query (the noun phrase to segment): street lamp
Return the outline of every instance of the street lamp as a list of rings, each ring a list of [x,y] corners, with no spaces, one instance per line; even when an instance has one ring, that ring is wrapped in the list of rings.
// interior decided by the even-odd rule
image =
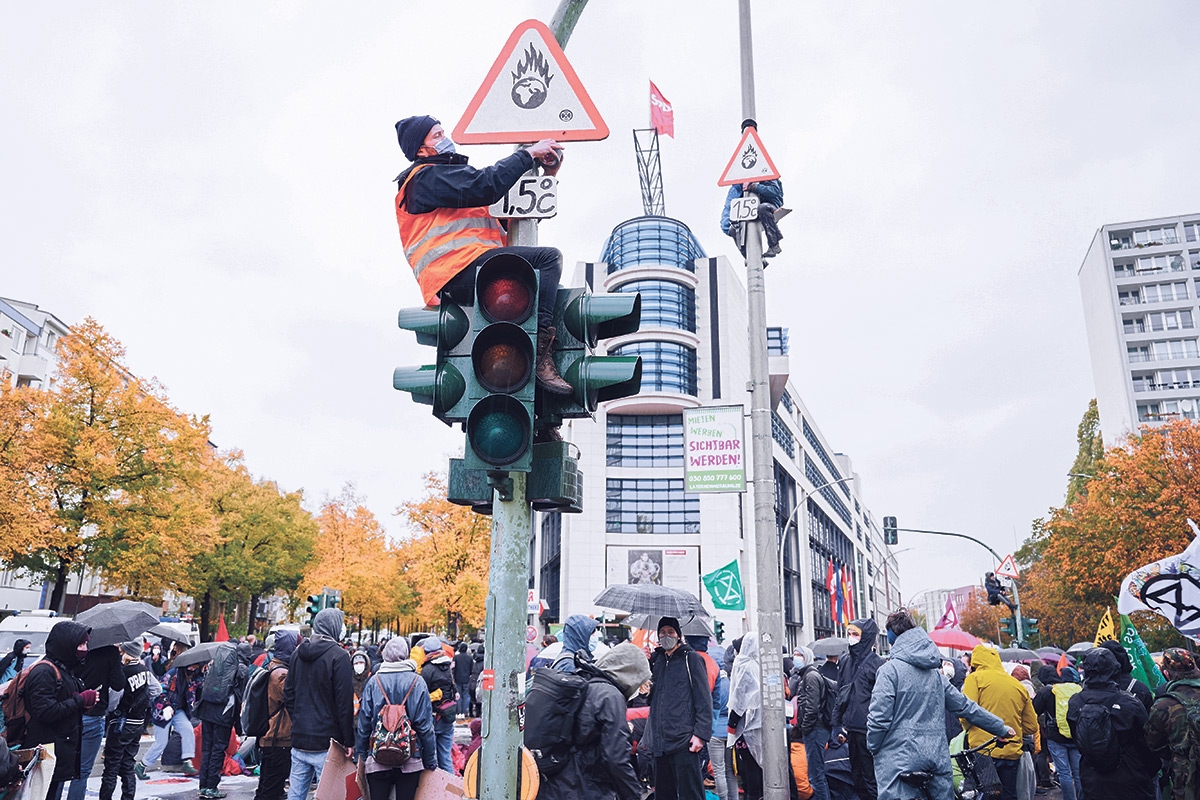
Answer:
[[[800,499],[784,524],[780,538],[778,563],[779,567],[780,602],[781,613],[785,611],[786,607],[784,603],[784,580],[783,551],[787,541],[790,528],[799,512],[807,507],[807,497],[828,487],[851,480],[853,476],[849,476],[827,482],[808,491],[798,483],[800,491]],[[805,583],[805,565],[808,560],[799,555],[801,566],[801,583]],[[799,530],[803,531],[806,526],[798,526]],[[811,582],[811,575],[808,580]]]

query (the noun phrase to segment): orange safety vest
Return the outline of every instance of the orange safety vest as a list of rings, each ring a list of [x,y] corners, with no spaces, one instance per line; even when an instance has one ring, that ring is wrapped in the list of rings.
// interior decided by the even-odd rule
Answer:
[[[427,306],[439,305],[437,293],[456,275],[487,251],[505,245],[505,232],[484,206],[468,208],[439,208],[427,213],[411,214],[405,208],[404,195],[407,184],[417,172],[429,165],[421,165],[412,169],[398,191],[396,198],[396,216],[406,257],[413,270]]]

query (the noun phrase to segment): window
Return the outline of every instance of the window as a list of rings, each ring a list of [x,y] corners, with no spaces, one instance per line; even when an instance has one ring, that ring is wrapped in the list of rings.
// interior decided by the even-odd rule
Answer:
[[[1119,292],[1118,297],[1120,306],[1123,306],[1141,304],[1143,302],[1140,290],[1133,290],[1131,291]]]
[[[1115,277],[1120,278],[1133,277],[1136,273],[1135,262],[1124,262],[1122,263],[1114,263],[1113,267]]]
[[[694,349],[676,343],[656,341],[628,343],[612,351],[611,355],[642,356],[641,392],[666,392],[696,396],[698,392],[696,370],[696,353]]]
[[[788,392],[784,391],[781,397],[781,403],[789,413],[794,413],[795,409],[793,400]]]
[[[562,529],[561,514],[556,512],[543,513],[541,529],[541,551],[540,586],[541,596],[546,600],[547,608],[543,619],[548,622],[556,622],[560,619],[561,577],[561,541]]]
[[[805,453],[804,460],[806,477],[814,487],[825,485],[820,490],[821,496],[829,503],[848,526],[852,523],[851,513],[846,505],[834,492],[832,486],[823,484],[829,483],[812,460]]]
[[[767,327],[767,343],[768,355],[777,356],[789,355],[789,329],[780,327]]]
[[[1190,222],[1185,222],[1183,228],[1184,226],[1185,237],[1187,241],[1191,242],[1200,240],[1200,221],[1192,221]]]
[[[1123,329],[1125,334],[1144,333],[1146,329],[1144,319],[1140,317],[1136,318],[1127,318],[1123,320]]]
[[[1133,239],[1135,247],[1146,247],[1158,245],[1178,243],[1177,234],[1174,226],[1167,226],[1133,231]]]
[[[1149,346],[1132,346],[1127,348],[1128,359],[1130,363],[1135,363],[1149,361],[1151,360]]]
[[[706,257],[704,249],[685,224],[671,218],[643,216],[623,223],[614,228],[603,249],[601,260],[607,264],[609,273],[641,265],[674,267],[695,272],[694,260]]]
[[[699,497],[695,494],[685,494],[683,479],[618,479],[608,478],[606,488],[606,531],[612,533],[700,533]]]
[[[834,480],[840,479],[842,476],[824,448],[820,443],[815,432],[806,420],[802,419],[803,432],[806,439],[817,454],[822,463],[832,474]],[[850,497],[850,489],[843,482],[838,484],[846,496]],[[814,483],[814,486],[826,481],[823,479]]]
[[[1161,361],[1188,358],[1195,358],[1199,356],[1196,339],[1177,339],[1173,340],[1157,341],[1150,343],[1150,356],[1146,360]]]
[[[1184,259],[1180,253],[1138,257],[1134,262],[1127,262],[1121,267],[1114,265],[1114,270],[1118,277],[1129,277],[1133,275],[1139,275],[1169,271],[1183,271],[1185,267]]]
[[[683,436],[682,415],[630,415],[608,414],[607,419],[607,440],[606,453],[608,466],[652,467],[683,467]]]
[[[1188,310],[1175,311],[1151,314],[1147,316],[1152,331],[1187,329],[1194,328],[1192,312]]]
[[[696,303],[694,290],[677,282],[658,280],[639,280],[624,284],[614,290],[618,293],[633,293],[637,292],[641,294],[641,323],[642,329],[657,327],[680,329],[695,333],[696,329]]]
[[[795,458],[795,446],[794,437],[781,418],[774,412],[772,412],[772,434],[774,439],[788,456],[793,459]]]
[[[1154,284],[1144,287],[1145,302],[1151,303],[1160,302],[1169,302],[1175,300],[1183,300],[1188,299],[1187,281],[1171,283]]]

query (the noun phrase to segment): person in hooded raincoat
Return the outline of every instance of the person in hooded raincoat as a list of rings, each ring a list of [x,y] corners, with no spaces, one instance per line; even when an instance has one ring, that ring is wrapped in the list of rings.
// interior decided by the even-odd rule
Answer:
[[[885,662],[873,651],[879,627],[873,619],[866,618],[853,621],[847,626],[847,638],[850,642],[849,652],[838,661],[838,697],[833,716],[833,737],[840,742],[848,742],[849,755],[855,788],[861,800],[875,800],[878,794],[873,759],[866,743],[866,724],[877,671]]]
[[[299,635],[292,630],[282,629],[274,635],[271,659],[266,665],[268,727],[266,733],[258,738],[261,754],[259,781],[254,800],[283,800],[291,766],[291,736],[292,720],[285,706],[286,681],[292,656],[299,644]]]
[[[1016,800],[1019,764],[1023,751],[1023,737],[1036,735],[1038,724],[1031,698],[1025,686],[1007,673],[1002,664],[998,650],[982,644],[974,648],[971,655],[971,671],[964,683],[963,694],[1000,718],[1015,731],[1015,736],[1005,743],[992,749],[989,754],[995,764],[1002,786],[1002,800]],[[963,725],[968,730],[967,747],[978,747],[990,738],[990,733],[976,726]]]
[[[17,639],[14,643],[12,651],[0,659],[0,684],[6,683],[12,679],[24,669],[27,649],[31,643],[28,639]]]
[[[888,639],[893,643],[889,658],[878,670],[868,713],[866,743],[874,758],[875,773],[879,800],[904,800],[923,797],[918,788],[904,783],[899,776],[904,771],[927,771],[935,776],[928,786],[930,797],[949,798],[953,796],[951,760],[945,733],[945,714],[950,713],[995,736],[1010,736],[1014,733],[1000,718],[986,711],[955,688],[941,671],[941,654],[926,632],[917,626],[907,611],[898,611],[889,616],[887,623]]]
[[[1109,640],[1102,642],[1099,646],[1112,652],[1118,662],[1119,670],[1117,682],[1123,690],[1132,694],[1144,705],[1149,713],[1155,698],[1154,693],[1146,683],[1134,677],[1132,673],[1133,665],[1128,653],[1119,641]]]
[[[80,745],[82,737],[83,712],[97,705],[99,695],[96,690],[86,689],[75,673],[86,656],[90,627],[68,620],[55,623],[46,640],[46,657],[32,668],[25,680],[24,696],[29,718],[22,745],[27,748],[45,744],[54,744],[56,764],[48,794],[49,800],[60,800],[64,783],[78,777],[80,770]]]
[[[571,673],[576,672],[575,655],[581,652],[590,658],[592,636],[598,626],[597,620],[580,614],[575,614],[568,617],[564,625],[561,652],[553,661],[552,668],[560,672]]]
[[[756,800],[763,795],[763,778],[761,765],[763,760],[762,705],[760,677],[758,633],[750,632],[743,637],[740,650],[734,661],[730,684],[728,707],[730,714],[730,726],[739,742],[736,754],[738,759],[739,773],[743,776],[745,800]]]
[[[643,651],[634,644],[626,642],[616,646],[595,661],[595,674],[589,674],[586,694],[572,733],[572,746],[569,760],[562,771],[543,780],[538,796],[542,800],[641,800],[643,788],[634,768],[629,726],[626,721],[627,701],[651,675],[649,663]]]

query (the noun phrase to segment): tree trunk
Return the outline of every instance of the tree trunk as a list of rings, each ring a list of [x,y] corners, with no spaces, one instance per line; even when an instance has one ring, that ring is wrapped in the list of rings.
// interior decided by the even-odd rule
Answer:
[[[69,570],[67,565],[64,561],[60,559],[56,572],[54,586],[51,596],[48,608],[60,614],[63,612],[63,607],[69,575]]]
[[[212,608],[212,596],[211,591],[206,591],[201,602],[201,615],[199,632],[201,641],[206,642],[211,641],[210,631]]]
[[[260,595],[256,592],[250,595],[248,619],[247,634],[257,634],[257,608],[259,603]]]

